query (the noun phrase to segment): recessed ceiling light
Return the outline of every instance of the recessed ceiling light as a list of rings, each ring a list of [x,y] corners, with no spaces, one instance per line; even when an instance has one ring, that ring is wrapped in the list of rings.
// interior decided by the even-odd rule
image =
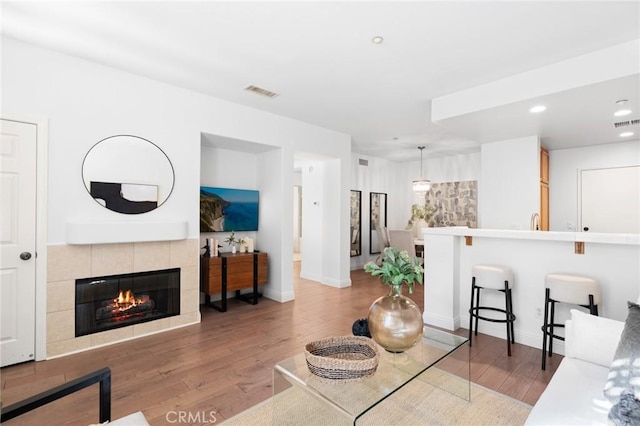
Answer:
[[[621,99],[617,101],[616,100],[616,104],[621,105],[623,105],[627,103],[629,101],[626,99]]]
[[[371,39],[372,43],[376,44],[380,44],[384,41],[383,37],[379,36],[376,36]]]
[[[542,112],[546,110],[546,106],[542,105],[539,105],[532,107],[530,110],[531,113],[538,113]]]
[[[619,134],[620,137],[629,137],[634,135],[634,132],[624,132]]]
[[[632,111],[628,109],[622,109],[615,112],[614,115],[615,116],[619,117],[620,116],[624,116],[629,115]]]

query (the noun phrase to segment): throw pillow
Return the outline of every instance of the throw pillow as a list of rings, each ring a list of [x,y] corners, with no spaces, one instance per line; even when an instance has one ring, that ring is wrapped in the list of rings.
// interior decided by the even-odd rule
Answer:
[[[608,415],[609,420],[616,426],[636,426],[640,424],[640,400],[637,399],[631,391],[625,391],[621,394],[619,402],[612,407]]]
[[[636,399],[640,399],[640,305],[628,301],[629,309],[620,341],[610,368],[608,379],[605,385],[604,392],[605,397],[614,404],[618,402],[623,391],[627,390],[633,393]]]
[[[595,316],[576,309],[571,309],[571,320],[567,324],[565,331],[565,356],[582,360],[606,367],[610,367],[625,323],[606,318]],[[598,347],[598,351],[593,349]]]

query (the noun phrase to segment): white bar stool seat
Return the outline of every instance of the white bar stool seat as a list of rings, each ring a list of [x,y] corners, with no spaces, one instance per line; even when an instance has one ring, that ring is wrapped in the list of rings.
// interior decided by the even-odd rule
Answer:
[[[472,334],[477,336],[479,319],[492,322],[505,323],[507,331],[507,338],[508,356],[511,356],[511,344],[515,343],[514,338],[514,322],[517,318],[513,313],[512,294],[511,294],[514,282],[514,275],[512,270],[508,267],[500,265],[474,265],[472,268],[472,283],[470,308],[469,345],[472,346]],[[480,305],[480,291],[484,289],[503,292],[505,296],[505,309],[500,308]],[[481,315],[482,310],[487,310],[499,312],[505,315],[504,319],[486,317]],[[474,329],[474,318],[475,320],[475,332]]]
[[[543,334],[542,361],[542,370],[546,370],[546,362],[547,342],[548,344],[548,356],[552,357],[552,346],[554,338],[564,341],[564,337],[554,334],[554,328],[558,327],[563,328],[565,324],[556,324],[554,319],[555,315],[555,303],[566,303],[580,306],[589,309],[589,313],[598,317],[598,306],[601,302],[601,291],[599,282],[593,278],[573,273],[550,273],[545,276],[545,303],[544,320],[542,328]]]

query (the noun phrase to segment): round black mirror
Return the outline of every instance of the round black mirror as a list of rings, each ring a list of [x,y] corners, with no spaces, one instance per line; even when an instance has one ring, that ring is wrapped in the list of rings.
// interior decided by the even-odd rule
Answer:
[[[104,139],[95,144],[86,154],[82,167],[82,175],[85,187],[95,201],[112,211],[127,214],[138,214],[151,211],[160,206],[168,199],[173,189],[175,178],[174,169],[167,155],[155,144],[143,138],[130,135],[116,135]]]

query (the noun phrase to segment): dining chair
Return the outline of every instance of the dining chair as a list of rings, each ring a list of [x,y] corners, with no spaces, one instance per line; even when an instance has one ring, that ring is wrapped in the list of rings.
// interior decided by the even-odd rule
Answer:
[[[389,238],[389,243],[390,247],[394,247],[399,251],[406,250],[410,256],[415,257],[416,253],[414,240],[413,233],[408,230],[388,230]]]

